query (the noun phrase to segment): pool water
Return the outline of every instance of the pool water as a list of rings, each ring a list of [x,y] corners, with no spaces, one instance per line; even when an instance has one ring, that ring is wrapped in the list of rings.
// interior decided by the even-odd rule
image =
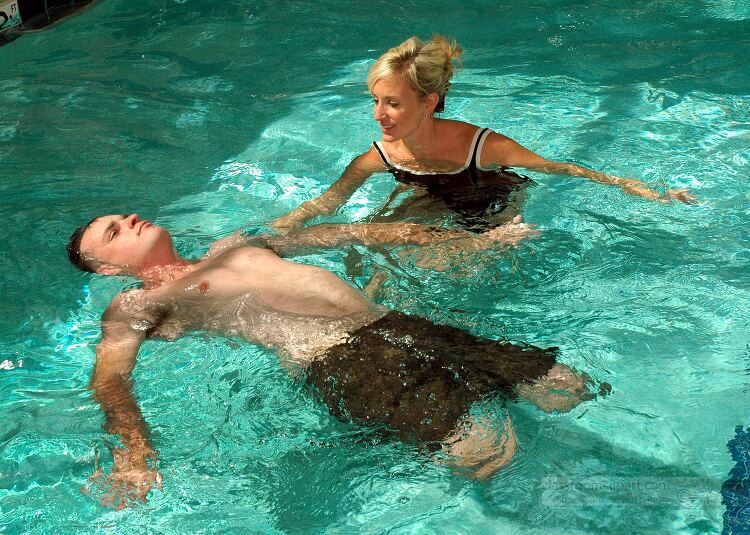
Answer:
[[[0,533],[742,533],[750,531],[747,496],[750,274],[750,103],[747,55],[750,43],[750,3],[710,0],[690,3],[531,1],[502,5],[493,1],[368,3],[173,0],[107,1],[51,29],[25,36],[0,49],[0,233],[0,304]],[[397,261],[358,247],[303,257],[360,285],[377,269],[392,273],[378,300],[386,305],[485,335],[560,347],[562,361],[614,386],[610,397],[581,405],[568,414],[548,415],[523,402],[509,405],[522,449],[512,463],[487,482],[458,478],[407,444],[373,439],[366,431],[333,419],[300,382],[287,375],[272,352],[238,341],[193,334],[174,343],[147,342],[134,374],[138,398],[159,454],[165,492],[153,491],[147,504],[117,512],[101,507],[95,497],[82,493],[98,456],[107,468],[114,439],[102,430],[103,416],[87,390],[99,331],[98,318],[112,296],[135,281],[75,273],[62,250],[73,228],[102,213],[138,213],[172,229],[181,254],[199,256],[210,241],[241,226],[258,226],[322,192],[378,134],[364,82],[368,66],[381,52],[415,33],[427,38],[433,31],[454,36],[467,51],[443,115],[494,128],[544,156],[648,181],[656,187],[689,187],[701,200],[697,206],[655,204],[582,179],[536,175],[522,213],[545,230],[539,239],[444,272],[420,269],[409,255]],[[356,221],[380,210],[393,186],[392,177],[374,176],[332,221]],[[361,274],[352,275],[343,264],[361,255]]]

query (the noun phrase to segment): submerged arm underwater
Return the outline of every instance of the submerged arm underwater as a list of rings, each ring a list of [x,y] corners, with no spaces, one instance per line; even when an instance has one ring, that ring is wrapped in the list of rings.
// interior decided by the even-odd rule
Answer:
[[[106,474],[100,469],[96,470],[91,480],[96,486],[103,487],[104,492],[100,499],[103,505],[120,509],[139,501],[144,501],[151,488],[155,486],[161,490],[161,476],[156,467],[157,454],[149,441],[147,426],[132,391],[133,384],[131,374],[136,362],[137,353],[145,337],[145,332],[132,329],[119,309],[119,298],[115,298],[102,317],[102,338],[96,349],[96,363],[90,385],[94,399],[100,406],[105,416],[104,428],[108,433],[118,436],[123,447],[112,450],[114,463],[110,474]]]
[[[295,228],[301,227],[307,221],[318,216],[330,215],[343,206],[359,187],[374,173],[386,169],[372,148],[369,151],[353,159],[339,178],[324,192],[316,198],[304,202],[298,207],[282,217],[275,220],[271,225],[280,232],[288,232]]]
[[[526,223],[518,216],[511,221],[482,234],[477,234],[459,229],[448,229],[413,223],[321,224],[293,231],[282,236],[271,236],[267,235],[247,236],[238,231],[216,242],[211,246],[208,255],[213,255],[229,248],[248,245],[269,248],[280,256],[297,256],[318,250],[350,245],[376,246],[381,245],[402,246],[406,245],[427,246],[447,246],[455,252],[470,252],[486,250],[499,245],[514,245],[524,239],[536,237],[541,233],[533,224]]]
[[[524,223],[520,216],[511,222],[479,235],[460,229],[447,229],[412,223],[331,224],[317,225],[282,236],[272,236],[265,238],[266,245],[281,256],[291,256],[301,254],[307,251],[355,244],[367,246],[384,245],[401,246],[406,245],[429,246],[448,244],[457,251],[468,252],[485,250],[501,244],[513,245],[526,238],[534,237],[540,233],[533,225]]]

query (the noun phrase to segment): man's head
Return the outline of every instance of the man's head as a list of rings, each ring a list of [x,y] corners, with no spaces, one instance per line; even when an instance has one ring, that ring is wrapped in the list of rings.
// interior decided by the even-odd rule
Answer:
[[[77,267],[85,271],[107,274],[135,274],[149,267],[173,263],[177,259],[169,233],[164,229],[140,218],[136,214],[126,215],[112,215],[97,217],[85,226],[78,229],[71,236],[67,248],[69,259]]]

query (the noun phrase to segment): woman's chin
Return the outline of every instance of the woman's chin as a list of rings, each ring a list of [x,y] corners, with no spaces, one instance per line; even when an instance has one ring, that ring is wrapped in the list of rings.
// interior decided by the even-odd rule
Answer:
[[[394,141],[398,139],[398,137],[393,135],[391,132],[387,131],[382,131],[381,129],[381,133],[382,141],[389,142],[390,142]]]

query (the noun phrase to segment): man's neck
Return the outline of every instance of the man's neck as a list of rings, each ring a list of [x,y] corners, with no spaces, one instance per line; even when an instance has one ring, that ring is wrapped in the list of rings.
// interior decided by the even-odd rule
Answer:
[[[151,266],[138,271],[135,275],[142,280],[145,288],[150,289],[156,288],[175,280],[195,270],[199,262],[187,260],[180,258],[171,263]]]

